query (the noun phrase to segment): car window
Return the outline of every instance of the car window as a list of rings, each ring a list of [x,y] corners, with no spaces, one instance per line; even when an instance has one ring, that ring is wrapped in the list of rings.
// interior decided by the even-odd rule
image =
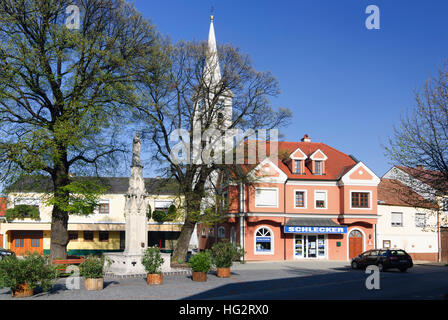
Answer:
[[[406,255],[406,252],[402,250],[398,250],[397,249],[396,254],[402,256]]]
[[[387,251],[385,250],[380,250],[379,252],[379,256],[383,256],[383,257],[387,256]]]
[[[360,255],[363,257],[365,257],[369,256],[370,252],[371,251],[367,251],[363,253]]]
[[[371,250],[370,256],[378,256],[378,251],[377,250],[373,250],[372,252]]]

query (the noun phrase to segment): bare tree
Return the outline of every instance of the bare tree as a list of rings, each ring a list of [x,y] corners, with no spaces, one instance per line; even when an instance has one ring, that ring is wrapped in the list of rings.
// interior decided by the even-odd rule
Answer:
[[[225,152],[219,153],[223,148],[222,134],[234,129],[268,129],[278,128],[288,123],[292,114],[289,110],[281,108],[277,111],[272,108],[269,98],[279,95],[278,81],[268,72],[259,72],[254,69],[248,56],[241,54],[239,50],[230,45],[221,46],[217,49],[209,43],[195,43],[182,41],[174,45],[166,42],[164,51],[168,55],[156,61],[157,65],[152,68],[163,72],[153,73],[145,79],[146,85],[141,87],[142,102],[137,111],[137,117],[143,120],[145,128],[145,136],[153,147],[152,163],[158,163],[165,175],[176,178],[179,183],[180,192],[185,198],[186,217],[173,256],[174,261],[184,260],[187,252],[190,239],[196,224],[204,211],[204,203],[209,198],[214,202],[225,184],[230,178],[234,181],[242,181],[247,178],[241,166],[235,164],[234,149],[227,150],[233,159],[233,164],[225,164]],[[177,161],[176,156],[181,148],[184,157],[182,162]],[[170,138],[172,133],[180,139],[173,142]],[[199,133],[199,143],[195,143],[195,137]],[[206,134],[211,131],[215,133],[211,137]],[[178,135],[178,129],[183,129],[182,133]]]
[[[422,91],[416,93],[415,98],[416,104],[413,110],[403,117],[399,126],[395,128],[393,137],[389,139],[389,144],[386,148],[386,154],[397,167],[394,170],[393,177],[410,187],[422,197],[411,200],[413,206],[428,206],[428,200],[437,205],[448,193],[448,64],[446,63],[439,68],[438,77],[430,78],[426,83]],[[447,208],[439,208],[444,210]]]

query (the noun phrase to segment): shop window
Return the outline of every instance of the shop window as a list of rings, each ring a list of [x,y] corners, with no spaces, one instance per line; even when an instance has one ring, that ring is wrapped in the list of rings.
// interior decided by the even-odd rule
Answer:
[[[351,202],[352,208],[370,208],[369,193],[367,192],[352,192],[351,195]]]
[[[78,231],[69,231],[69,240],[72,241],[78,241]]]
[[[218,228],[218,238],[225,238],[225,227],[222,226]]]
[[[273,253],[273,238],[271,230],[265,227],[263,227],[258,229],[255,233],[255,253],[258,254],[268,254]]]
[[[99,241],[101,241],[105,242],[109,241],[109,232],[107,231],[100,231],[99,234]]]
[[[392,213],[391,214],[391,226],[394,227],[403,227],[403,214],[401,213],[394,212]]]
[[[84,231],[83,234],[84,241],[92,241],[94,240],[94,236],[93,231]]]

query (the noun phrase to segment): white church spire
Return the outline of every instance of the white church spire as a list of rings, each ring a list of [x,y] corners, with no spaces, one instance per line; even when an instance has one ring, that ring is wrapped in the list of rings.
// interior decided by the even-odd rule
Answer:
[[[215,16],[211,15],[210,29],[209,30],[208,45],[206,63],[204,72],[205,74],[205,78],[209,83],[209,81],[213,84],[217,84],[221,79],[221,74],[220,70],[218,53],[213,21]]]

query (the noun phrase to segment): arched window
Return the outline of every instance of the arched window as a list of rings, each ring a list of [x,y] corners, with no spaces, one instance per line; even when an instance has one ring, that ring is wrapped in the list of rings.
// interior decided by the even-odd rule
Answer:
[[[260,227],[262,228],[257,229],[255,233],[255,254],[271,254],[274,252],[273,243],[273,234],[271,230],[269,228],[265,227]]]
[[[225,227],[222,226],[218,228],[218,238],[225,238]]]
[[[202,237],[206,237],[206,228],[202,228],[201,235]]]
[[[214,229],[212,226],[209,230],[209,237],[214,237]]]

